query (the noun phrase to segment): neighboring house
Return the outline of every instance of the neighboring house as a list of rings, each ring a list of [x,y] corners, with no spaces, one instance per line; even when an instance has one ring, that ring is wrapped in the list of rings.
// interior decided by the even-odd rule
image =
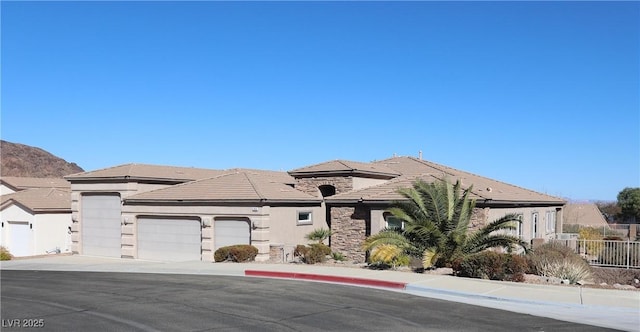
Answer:
[[[16,257],[38,255],[55,252],[69,252],[71,248],[70,234],[71,218],[71,211],[70,190],[62,188],[32,188],[1,196],[0,209],[1,226],[0,231],[0,244],[5,247]]]
[[[55,188],[70,189],[70,183],[62,178],[45,178],[23,177],[0,177],[0,195],[3,195],[13,193],[22,190],[34,188]]]
[[[472,198],[476,199],[472,229],[510,213],[519,213],[523,217],[515,234],[527,241],[534,239],[552,239],[562,226],[562,209],[565,202],[561,199],[415,158],[398,157],[370,163],[336,160],[284,172],[240,169],[212,170],[164,166],[131,164],[66,176],[71,183],[73,251],[79,254],[157,260],[213,260],[213,253],[219,247],[239,243],[252,244],[259,249],[257,260],[291,260],[295,245],[307,243],[305,235],[317,228],[328,227],[334,232],[329,241],[333,250],[341,252],[349,259],[363,261],[365,256],[360,244],[366,238],[395,222],[384,211],[395,201],[403,198],[397,192],[398,188],[411,186],[418,178],[428,182],[441,179],[460,180],[464,188],[473,185]]]
[[[565,205],[564,220],[564,225],[577,225],[597,228],[604,227],[609,228],[609,226],[596,204],[592,203],[569,203]]]

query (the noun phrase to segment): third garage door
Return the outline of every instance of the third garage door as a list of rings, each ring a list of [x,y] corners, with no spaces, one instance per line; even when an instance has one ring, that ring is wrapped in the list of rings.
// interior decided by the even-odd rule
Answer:
[[[250,232],[249,221],[247,220],[220,219],[214,221],[214,245],[215,251],[221,247],[239,244],[251,244],[250,237]]]
[[[146,217],[138,219],[137,238],[138,236],[138,258],[142,259],[166,261],[184,261],[201,260],[201,228],[199,220],[191,219],[171,219]]]

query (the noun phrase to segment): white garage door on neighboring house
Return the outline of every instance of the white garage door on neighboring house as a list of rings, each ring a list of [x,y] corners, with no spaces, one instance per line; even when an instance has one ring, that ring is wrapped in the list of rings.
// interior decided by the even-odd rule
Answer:
[[[201,225],[199,220],[193,219],[173,219],[145,217],[137,219],[137,236],[138,240],[137,247],[139,259],[157,260],[164,261],[186,261],[201,260]]]
[[[250,239],[250,224],[249,220],[243,220],[222,219],[214,221],[214,249],[216,250],[222,247],[239,244],[251,244]]]
[[[112,195],[83,195],[81,203],[81,218],[82,254],[94,256],[121,257],[121,201],[119,195],[114,194]]]
[[[12,255],[16,256],[16,257],[32,255],[31,248],[31,230],[28,222],[8,222],[9,226],[9,248],[8,248]]]

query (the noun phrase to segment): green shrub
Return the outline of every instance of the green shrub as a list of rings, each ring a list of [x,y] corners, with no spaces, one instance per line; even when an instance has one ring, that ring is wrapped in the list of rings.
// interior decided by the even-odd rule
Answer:
[[[496,280],[504,280],[520,282],[524,281],[524,275],[528,268],[528,264],[525,258],[518,255],[508,254],[503,254],[491,251],[484,251],[479,253],[467,256],[454,262],[453,267],[457,276]]]
[[[240,262],[253,261],[258,254],[258,250],[256,247],[249,245],[233,245],[231,246],[222,247],[215,251],[214,256],[215,262],[221,262],[225,261]]]
[[[326,245],[322,243],[314,243],[309,245],[309,249],[304,258],[305,263],[310,264],[320,263],[325,261],[327,256],[331,254],[331,249]]]
[[[346,259],[344,255],[342,253],[338,252],[332,252],[331,255],[333,260],[338,261],[344,261]]]
[[[581,256],[577,254],[570,248],[558,243],[551,242],[538,247],[528,254],[530,272],[540,276],[551,277],[562,279],[568,279],[571,283],[575,283],[580,280],[591,280],[591,269],[589,265]]]
[[[0,259],[1,261],[10,260],[14,257],[13,256],[9,251],[9,250],[2,246],[0,246]]]

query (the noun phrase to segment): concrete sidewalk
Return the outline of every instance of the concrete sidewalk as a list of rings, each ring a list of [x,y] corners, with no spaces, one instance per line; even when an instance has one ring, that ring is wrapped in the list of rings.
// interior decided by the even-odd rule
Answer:
[[[599,289],[562,285],[541,285],[462,278],[445,275],[422,274],[407,272],[374,270],[352,267],[341,267],[293,264],[231,263],[183,262],[175,263],[81,256],[51,256],[29,259],[23,259],[0,262],[0,270],[33,270],[148,273],[192,274],[281,278],[348,284],[359,286],[381,288],[415,295],[471,304],[592,325],[631,331],[640,331],[640,291]]]

